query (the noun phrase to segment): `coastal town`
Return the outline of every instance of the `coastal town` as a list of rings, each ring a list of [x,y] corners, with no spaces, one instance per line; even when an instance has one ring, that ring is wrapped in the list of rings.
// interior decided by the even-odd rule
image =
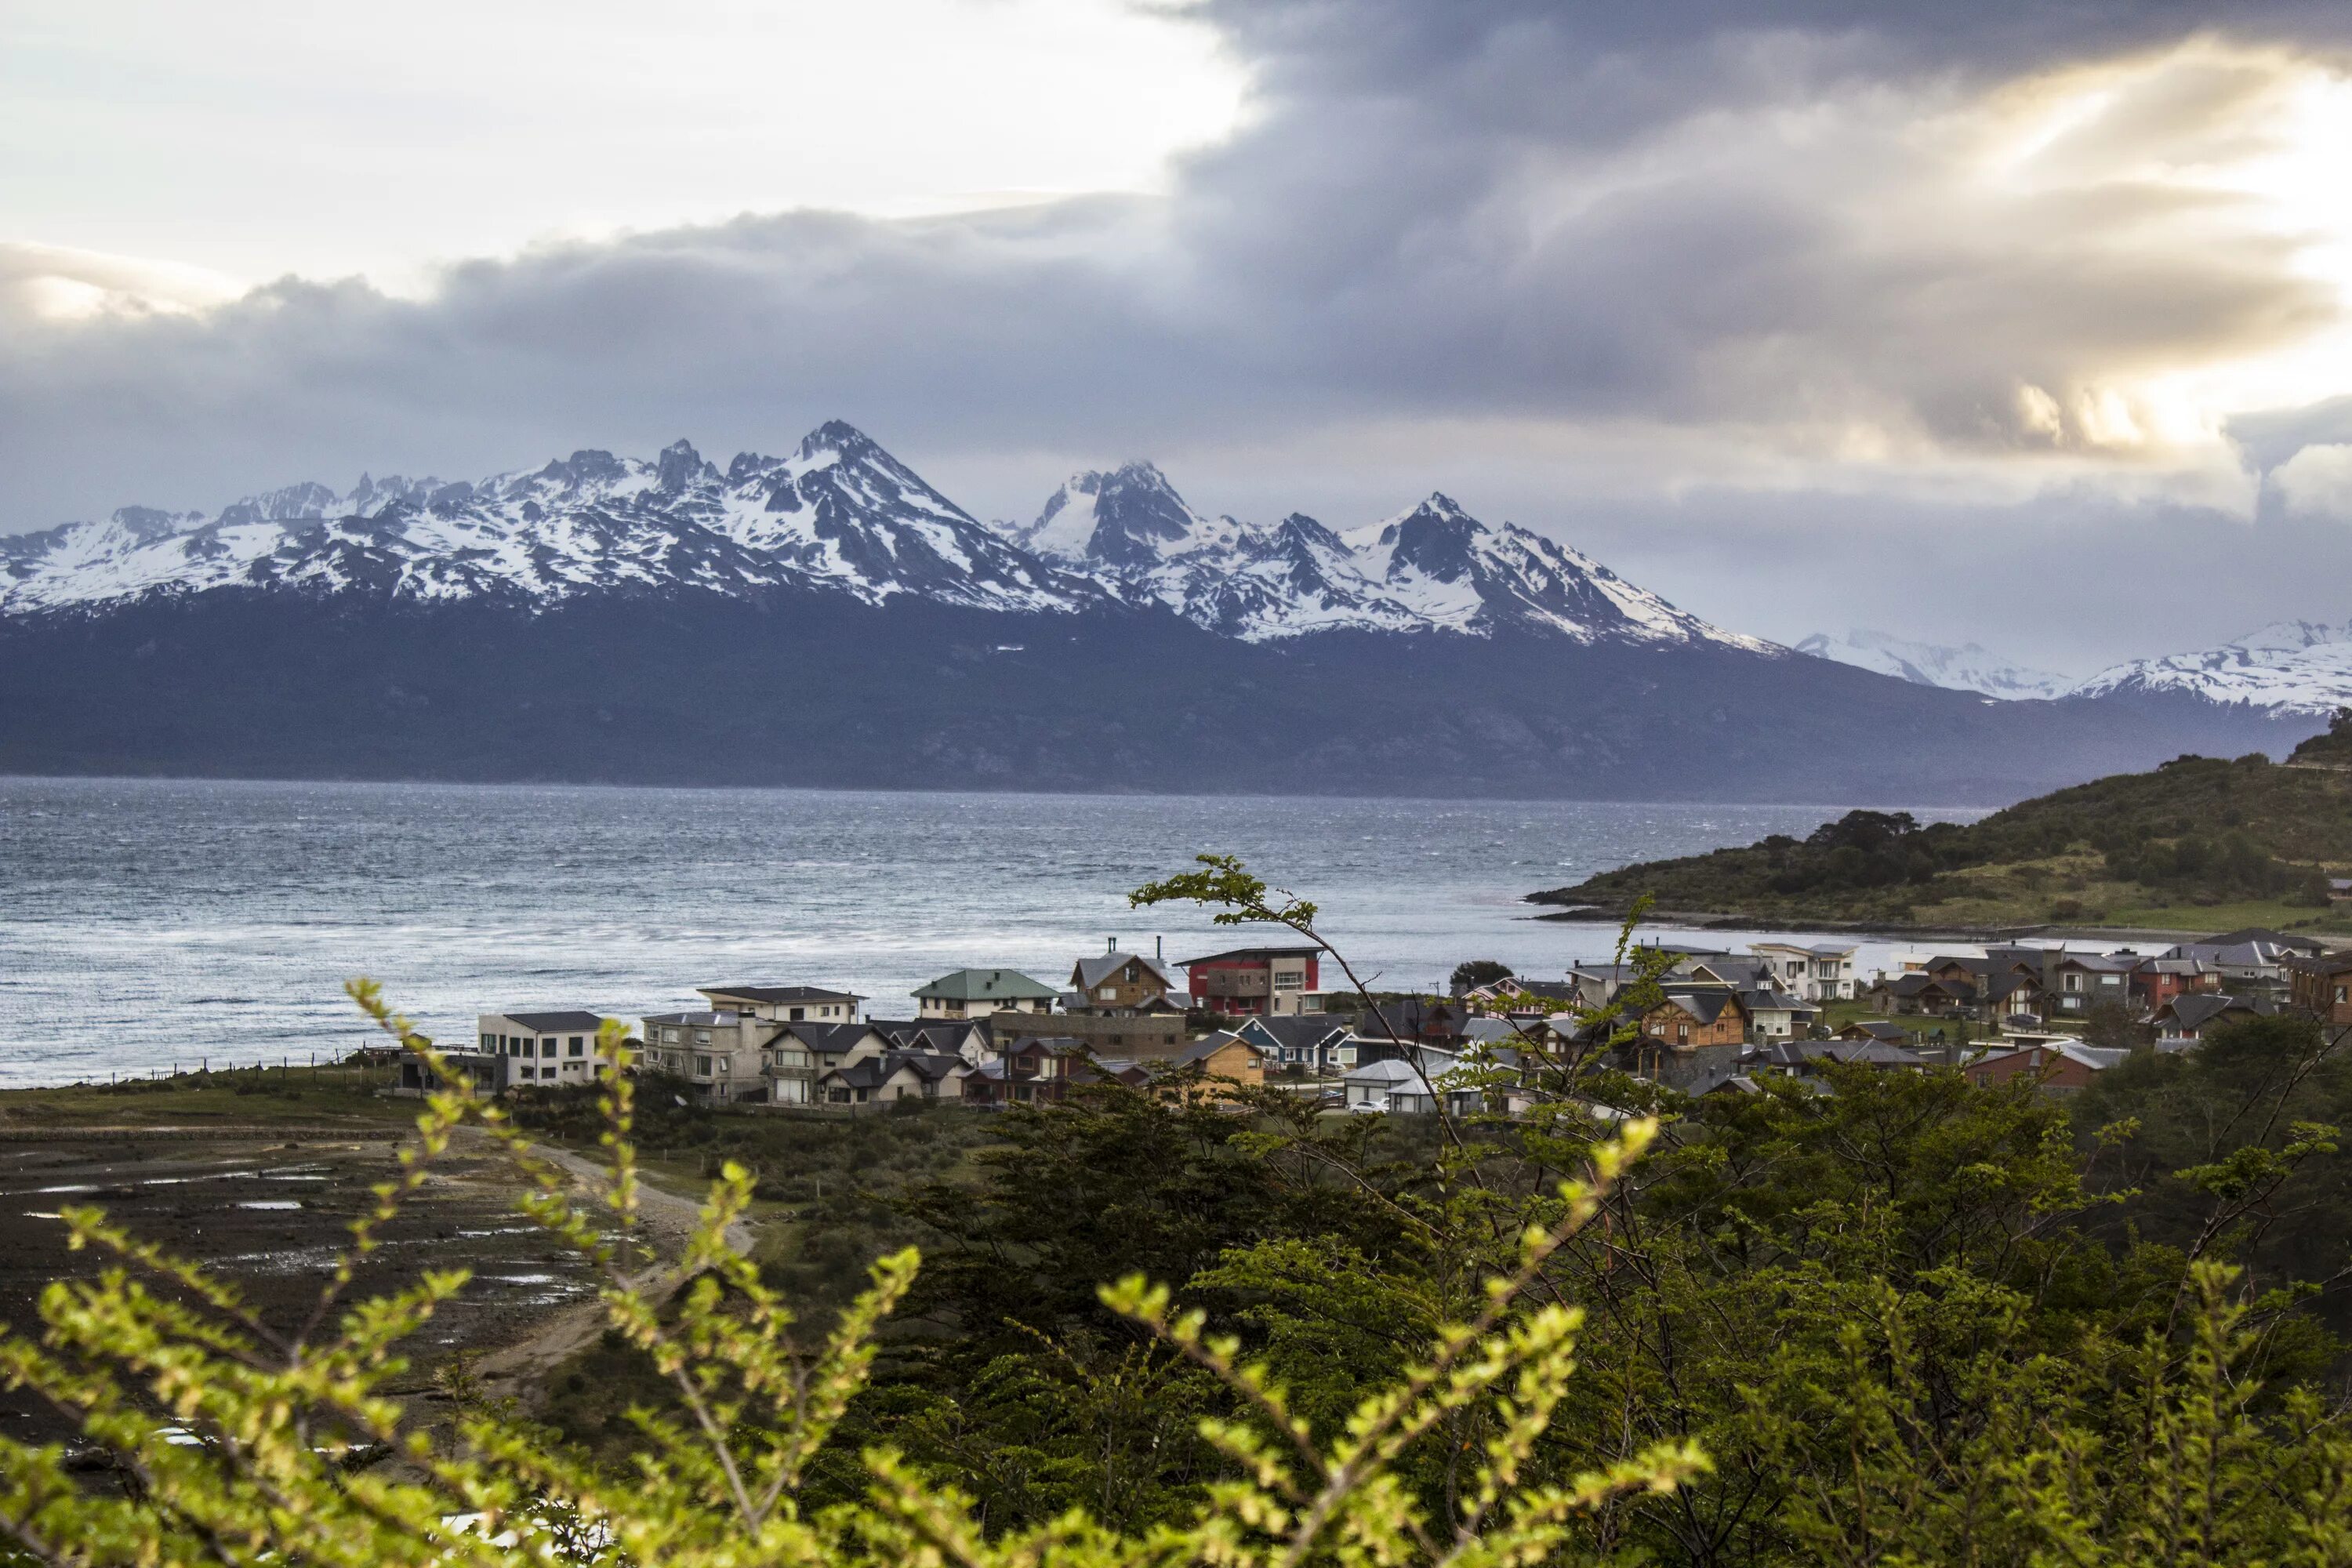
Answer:
[[[1830,1064],[1889,1071],[1958,1070],[1979,1085],[2026,1076],[2050,1093],[2073,1093],[2139,1051],[2188,1052],[2216,1026],[2293,1010],[2335,1025],[2352,1023],[2352,955],[2306,936],[2255,927],[2142,952],[2009,944],[1896,952],[1864,974],[1858,942],[1762,941],[1733,952],[1682,942],[1636,950],[1621,961],[1570,963],[1558,978],[1517,975],[1493,963],[1464,962],[1444,994],[1367,992],[1331,984],[1327,952],[1312,944],[1241,947],[1175,961],[1106,943],[1048,983],[1010,967],[957,969],[914,990],[908,1017],[880,1017],[854,992],[800,983],[696,985],[699,1004],[622,1023],[633,1062],[711,1109],[846,1113],[926,1100],[986,1108],[1054,1101],[1089,1083],[1147,1089],[1178,1083],[1283,1089],[1344,1113],[1517,1112],[1559,1092],[1541,1068],[1597,1063],[1688,1095],[1761,1093],[1776,1079],[1830,1093]],[[595,1081],[606,1015],[589,1007],[523,1007],[479,1014],[471,1047],[443,1053],[444,1066],[486,1093],[534,1095]],[[431,1069],[413,1057],[401,1062],[401,1088],[423,1093]]]

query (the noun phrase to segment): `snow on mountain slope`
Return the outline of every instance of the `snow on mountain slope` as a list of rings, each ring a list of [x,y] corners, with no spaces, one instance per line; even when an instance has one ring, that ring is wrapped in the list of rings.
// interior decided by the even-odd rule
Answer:
[[[1777,652],[1776,645],[1727,631],[1676,608],[1657,595],[1632,584],[1581,552],[1512,523],[1496,531],[1468,514],[1450,498],[1438,492],[1409,511],[1342,535],[1369,578],[1432,626],[1466,631],[1488,631],[1509,625],[1549,630],[1583,641],[1605,639],[1668,643],[1711,643],[1760,652]]]
[[[1958,647],[1901,640],[1877,631],[1854,629],[1840,639],[1818,633],[1794,645],[1797,651],[1892,676],[1917,684],[1976,692],[2005,700],[2050,699],[2064,694],[2071,683],[2068,677],[2008,663],[1973,642]]]
[[[971,519],[858,430],[835,421],[813,431],[790,458],[741,454],[723,474],[681,440],[651,462],[587,449],[534,470],[454,483],[364,479],[347,495],[308,483],[239,500],[212,518],[125,508],[103,522],[72,524],[0,542],[0,611],[21,612],[232,585],[379,592],[434,600],[505,595],[539,602],[614,587],[697,587],[732,593],[772,586],[829,587],[876,604],[900,593],[997,611],[1071,610],[1103,598],[1087,579],[1053,569]]]
[[[1706,643],[1771,652],[1771,645],[1723,631],[1629,584],[1579,552],[1512,524],[1494,531],[1441,494],[1402,514],[1342,536],[1305,514],[1294,513],[1269,528],[1194,511],[1155,467],[1133,462],[1115,471],[1074,474],[1046,502],[1035,522],[1013,531],[1026,545],[1071,568],[1093,572],[1130,599],[1159,602],[1213,630],[1255,642],[1328,629],[1444,630],[1484,635],[1507,626],[1540,630],[1576,638]]]
[[[536,468],[467,481],[364,477],[348,492],[306,482],[245,498],[210,516],[126,507],[108,518],[0,541],[0,613],[26,613],[231,586],[448,600],[497,596],[529,606],[598,591],[690,587],[740,595],[771,587],[828,588],[876,604],[900,595],[998,612],[1071,612],[1116,601],[1164,607],[1219,635],[1259,642],[1335,629],[1487,634],[1516,628],[1588,641],[1709,645],[1779,654],[1773,645],[1721,630],[1620,578],[1583,554],[1512,524],[1493,530],[1443,496],[1346,537],[1299,513],[1269,526],[1198,514],[1150,462],[1072,476],[1026,528],[985,527],[857,429],[837,421],[819,426],[786,458],[741,453],[722,471],[682,440],[649,461],[586,449]]]
[[[2093,676],[2072,688],[2072,695],[2100,696],[2115,693],[2180,693],[2221,704],[2242,704],[2280,714],[2323,715],[2352,702],[2352,625],[2290,621],[2273,624],[2217,647],[2119,664]]]

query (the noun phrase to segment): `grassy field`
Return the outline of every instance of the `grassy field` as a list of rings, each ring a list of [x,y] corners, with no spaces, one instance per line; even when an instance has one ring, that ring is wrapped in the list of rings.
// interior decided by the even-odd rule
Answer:
[[[189,1073],[162,1079],[127,1078],[112,1082],[0,1091],[0,1128],[85,1128],[109,1126],[250,1125],[257,1127],[352,1121],[373,1124],[414,1121],[416,1102],[382,1095],[392,1079],[387,1068],[294,1067],[289,1070],[272,1068]]]

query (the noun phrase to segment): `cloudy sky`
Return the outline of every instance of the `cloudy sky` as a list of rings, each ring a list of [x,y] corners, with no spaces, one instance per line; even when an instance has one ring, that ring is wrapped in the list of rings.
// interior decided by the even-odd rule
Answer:
[[[207,508],[274,483],[391,471],[477,477],[590,446],[646,454],[683,434],[713,455],[783,447],[827,416],[857,422],[982,517],[1027,517],[1071,468],[1152,456],[1202,510],[1356,523],[1442,487],[1478,514],[1559,534],[1703,615],[1776,638],[1865,626],[2074,670],[2217,640],[2277,617],[2352,618],[2352,9],[2323,4],[1654,0],[1640,6],[1507,0],[865,0],[854,6],[786,0],[411,0],[394,11],[269,0],[14,0],[0,6],[0,533],[141,503]]]

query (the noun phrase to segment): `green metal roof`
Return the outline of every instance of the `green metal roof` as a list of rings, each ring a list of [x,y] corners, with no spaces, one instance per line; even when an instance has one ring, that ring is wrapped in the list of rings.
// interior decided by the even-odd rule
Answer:
[[[1053,1000],[1060,992],[1014,970],[1005,969],[965,969],[950,973],[912,992],[913,997],[972,1002],[982,1001]]]

